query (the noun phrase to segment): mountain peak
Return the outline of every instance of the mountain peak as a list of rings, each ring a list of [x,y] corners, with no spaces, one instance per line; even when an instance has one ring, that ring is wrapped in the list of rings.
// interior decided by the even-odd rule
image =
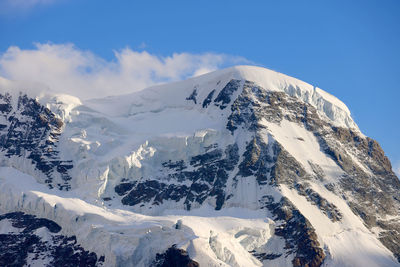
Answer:
[[[352,119],[348,107],[340,100],[336,97],[321,89],[298,79],[263,67],[245,65],[241,65],[225,69],[206,74],[202,77],[229,76],[233,79],[252,81],[259,86],[271,91],[284,92],[293,97],[299,98],[305,102],[311,104],[321,111],[337,125],[347,127],[358,129],[358,128]]]
[[[0,218],[0,230],[4,229],[10,244],[27,240],[32,235],[37,235],[37,247],[41,247],[49,234],[54,237],[48,249],[65,251],[64,240],[76,240],[82,247],[67,248],[83,252],[76,255],[76,261],[88,261],[99,266],[150,266],[177,265],[176,260],[195,266],[373,266],[399,266],[395,258],[400,259],[399,231],[400,183],[392,170],[390,162],[377,142],[360,134],[346,106],[336,98],[323,91],[297,79],[260,67],[238,66],[217,71],[183,81],[155,86],[133,94],[83,101],[66,95],[34,97],[17,92],[0,91],[0,150],[2,154],[0,170],[0,211],[7,214]],[[38,231],[29,227],[33,221],[48,228]],[[4,246],[7,252],[15,255],[14,246]],[[54,225],[68,236],[53,233]],[[35,263],[35,258],[24,254],[23,259]],[[35,255],[42,257],[39,250]]]
[[[159,111],[168,108],[180,107],[188,109],[196,107],[201,107],[207,97],[212,93],[214,99],[231,80],[248,81],[271,92],[281,92],[298,99],[315,107],[322,116],[336,126],[349,128],[359,131],[358,127],[351,117],[350,111],[344,103],[334,96],[320,89],[300,80],[275,71],[260,67],[254,66],[235,66],[188,79],[187,80],[153,86],[131,94],[87,101],[86,104],[95,109],[104,110],[104,105],[111,107],[106,109],[109,114],[122,115],[130,115],[139,113]],[[235,93],[239,94],[241,89]]]

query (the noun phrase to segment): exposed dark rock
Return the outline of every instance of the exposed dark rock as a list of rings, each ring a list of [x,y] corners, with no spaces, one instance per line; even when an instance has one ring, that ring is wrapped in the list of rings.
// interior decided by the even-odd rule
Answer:
[[[231,113],[229,117],[228,116],[227,129],[233,134],[236,129],[240,126],[251,131],[255,131],[257,129],[258,121],[257,117],[255,112],[257,103],[252,100],[252,91],[259,89],[260,93],[262,88],[257,87],[253,83],[246,81],[243,86],[243,91],[236,99],[231,106]]]
[[[379,233],[379,239],[389,250],[393,252],[394,255],[400,263],[400,254],[399,250],[400,238],[399,234],[400,232],[400,226],[398,220],[394,219],[396,220],[389,220],[387,221],[379,220],[376,222],[377,226],[384,230],[383,231]]]
[[[162,163],[162,165],[163,167],[172,169],[176,171],[181,171],[187,168],[184,161],[182,160],[175,162],[173,162],[170,160],[167,162]]]
[[[282,256],[282,254],[267,253],[257,252],[254,249],[253,251],[249,251],[252,255],[261,261],[269,260],[273,260]]]
[[[316,178],[319,180],[324,181],[325,175],[324,171],[323,170],[319,165],[314,163],[310,161],[308,161],[308,163],[312,169],[314,173]]]
[[[220,149],[216,149],[214,150],[213,150],[204,154],[198,155],[191,158],[190,165],[191,165],[195,167],[203,166],[221,158],[222,156],[222,152]]]
[[[115,187],[115,191],[118,195],[122,196],[126,194],[129,191],[135,186],[136,182],[126,182],[119,184]]]
[[[104,255],[98,260],[95,253],[84,250],[77,242],[75,236],[69,237],[57,234],[61,230],[60,226],[51,220],[40,218],[19,212],[5,214],[0,216],[0,222],[6,219],[10,220],[13,227],[24,230],[16,232],[10,232],[6,234],[0,234],[0,266],[23,266],[27,264],[32,264],[32,262],[26,262],[29,254],[33,262],[37,260],[47,262],[46,266],[101,266],[104,261]],[[45,228],[50,234],[51,240],[44,240],[34,232],[41,228]]]
[[[231,106],[231,112],[226,126],[233,134],[240,126],[246,130],[257,132],[265,127],[259,123],[262,119],[278,124],[284,119],[301,125],[314,134],[320,144],[321,150],[331,157],[346,174],[341,178],[339,183],[326,185],[333,190],[342,192],[344,198],[357,200],[352,202],[346,200],[354,213],[360,216],[368,227],[374,227],[377,223],[377,215],[386,216],[386,214],[397,215],[400,208],[400,181],[393,172],[390,162],[377,142],[367,137],[363,137],[352,129],[336,127],[322,119],[314,107],[282,92],[269,92],[251,82],[245,81],[243,90]],[[299,181],[310,179],[300,164],[285,151],[280,151],[279,144],[271,155],[277,158],[273,170],[269,172],[272,184],[278,185],[282,183],[292,186]],[[246,164],[242,165],[241,175],[245,176],[254,173],[260,163],[254,160],[260,157],[265,149],[258,139],[247,147],[245,158]],[[395,227],[400,227],[400,223],[391,222],[388,227],[392,229],[392,236],[386,235],[382,242],[396,255],[400,255],[400,243],[395,242],[400,236],[400,231],[395,231]],[[316,178],[323,181],[325,175],[320,167],[310,162],[310,164]],[[326,206],[325,208],[331,219],[337,220],[340,216],[334,212],[335,208]],[[307,198],[321,208],[323,204],[313,194]],[[372,176],[360,167],[359,163],[372,172]],[[263,173],[268,173],[267,167]],[[353,159],[357,159],[358,163]]]
[[[287,184],[289,187],[293,187],[298,181],[305,180],[309,178],[306,174],[306,172],[298,161],[294,158],[285,150],[279,145],[280,149],[276,159],[276,163],[273,167],[271,173],[271,184],[279,185],[280,184]]]
[[[172,200],[179,201],[183,196],[187,194],[188,188],[186,185],[178,186],[172,184],[170,185],[153,180],[148,180],[146,181],[137,183],[137,184],[127,195],[122,198],[121,202],[125,205],[129,205],[133,206],[142,203],[149,203],[152,199],[153,201],[152,203],[157,205],[163,202],[163,200]],[[116,191],[118,186],[121,186],[117,184]]]
[[[259,137],[256,136],[249,142],[243,155],[243,161],[240,163],[238,175],[245,177],[249,176],[254,175],[260,185],[264,185],[268,183],[271,179],[275,164],[280,151],[280,148],[277,143],[275,143],[268,145],[261,141]]]
[[[373,171],[375,175],[386,175],[393,176],[392,166],[389,160],[385,155],[383,151],[378,142],[368,137],[364,138],[357,133],[349,129],[337,127],[332,127],[333,131],[333,136],[342,144],[351,147],[355,147],[359,150],[358,152],[364,156],[359,158]],[[396,184],[399,185],[400,181]]]
[[[9,213],[1,215],[0,216],[0,221],[5,219],[9,219],[12,223],[12,226],[16,228],[24,228],[23,232],[29,233],[37,229],[42,227],[46,227],[51,233],[57,233],[62,229],[59,225],[52,221],[47,219],[41,218],[37,218],[33,215],[25,214],[21,212],[12,212],[14,213]]]
[[[197,94],[197,89],[196,86],[190,96],[185,99],[188,100],[193,100],[194,103],[197,104],[197,99],[196,99],[198,92]]]
[[[330,218],[332,222],[340,221],[342,219],[342,215],[338,209],[334,204],[330,203],[311,188],[307,187],[302,184],[296,184],[295,187],[298,193],[306,197],[308,201],[312,203],[317,206],[320,210]]]
[[[303,166],[271,136],[268,136],[265,121],[278,124],[285,120],[298,124],[314,135],[320,146],[320,150],[328,155],[344,172],[344,176],[323,185],[328,189],[343,198],[355,214],[359,216],[368,228],[381,227],[378,239],[399,258],[400,252],[400,221],[384,220],[386,215],[397,215],[400,208],[400,182],[393,172],[390,162],[377,142],[361,135],[356,130],[334,126],[311,105],[304,102],[283,92],[273,92],[248,81],[230,80],[214,100],[214,104],[222,110],[230,105],[230,114],[227,120],[226,128],[234,135],[239,128],[252,134],[239,163],[238,147],[232,144],[229,150],[211,144],[203,153],[193,157],[187,162],[163,162],[163,174],[159,177],[144,177],[141,182],[132,186],[128,185],[120,185],[117,190],[128,205],[142,204],[149,201],[161,204],[163,200],[172,199],[177,201],[184,199],[187,210],[195,203],[202,204],[207,198],[216,197],[216,209],[220,209],[228,197],[225,191],[227,179],[231,174],[236,183],[243,177],[254,176],[260,186],[278,186],[282,184],[296,190],[334,222],[341,220],[342,216],[336,206],[329,202],[306,184],[314,179],[324,183],[326,178],[323,169],[312,161],[308,162],[313,172],[308,174]],[[272,210],[276,217],[283,221],[277,233],[286,240],[286,252],[295,254],[293,266],[321,266],[325,256],[317,241],[314,230],[308,221],[288,200],[284,199],[277,203],[264,206]],[[211,102],[215,92],[213,89],[203,102],[203,107],[207,107]],[[234,93],[242,88],[242,92],[234,99]],[[269,258],[268,254],[257,252],[259,256]],[[299,142],[304,142],[303,137],[297,137]],[[288,89],[296,91],[298,88],[293,87]],[[170,181],[174,181],[173,186],[168,185]],[[150,182],[156,179],[158,184]],[[140,195],[147,196],[140,199]]]
[[[211,91],[204,100],[202,106],[203,108],[207,108],[208,106],[212,101],[213,96],[215,92],[215,89]]]
[[[378,236],[382,243],[398,257],[400,254],[400,244],[396,241],[400,239],[400,231],[395,230],[400,228],[400,222],[397,221],[388,223],[380,220],[379,226],[377,221],[379,217],[385,217],[388,215],[397,215],[400,208],[400,182],[391,169],[391,164],[385,155],[377,142],[369,138],[365,138],[350,129],[332,127],[332,132],[320,138],[322,146],[327,154],[341,167],[346,174],[341,177],[339,186],[344,192],[347,199],[352,199],[348,203],[353,212],[360,217],[368,228],[377,227],[381,227],[386,223],[387,229]],[[364,170],[359,166],[360,162],[364,166]],[[352,159],[357,158],[358,164]],[[353,153],[351,157],[348,153]]]
[[[182,224],[183,224],[181,219],[179,219],[175,225],[175,229],[179,230],[182,229]]]
[[[162,254],[157,254],[155,260],[152,264],[152,266],[159,267],[197,267],[200,265],[199,264],[191,259],[190,258],[185,250],[176,248],[176,245],[171,246],[167,251]]]
[[[275,216],[275,220],[283,222],[275,228],[275,234],[284,238],[286,243],[285,247],[286,251],[286,255],[294,254],[293,265],[297,267],[303,266],[314,267],[321,266],[325,258],[325,254],[318,241],[318,239],[314,229],[308,220],[294,206],[287,198],[283,197],[278,203],[274,203],[272,198],[266,197],[267,207]]]
[[[115,190],[119,195],[124,196],[121,201],[125,205],[129,205],[133,206],[138,204],[151,202],[157,205],[163,203],[164,200],[170,200],[179,201],[183,198],[186,209],[190,209],[193,202],[202,204],[207,197],[216,197],[216,210],[220,209],[224,203],[226,198],[225,193],[225,188],[228,177],[228,173],[232,171],[239,160],[238,149],[237,145],[228,145],[225,151],[218,149],[211,150],[203,154],[192,157],[189,164],[195,169],[191,171],[185,171],[186,167],[183,161],[163,163],[163,167],[171,171],[166,177],[155,180],[147,180],[141,181],[136,184],[128,183],[122,183],[116,186]],[[167,184],[161,181],[174,179],[179,184]],[[191,180],[191,185],[181,184],[178,182],[186,182]]]
[[[230,103],[232,100],[232,94],[240,88],[241,82],[240,80],[232,80],[227,83],[227,84],[220,92],[216,98],[214,100],[215,105],[220,107],[221,110],[226,108]]]
[[[61,160],[58,155],[57,146],[58,140],[64,123],[56,117],[49,109],[41,105],[34,99],[22,94],[18,97],[16,110],[13,111],[12,104],[12,98],[10,94],[0,95],[0,99],[4,102],[1,107],[1,114],[7,120],[9,124],[0,126],[0,149],[6,152],[5,157],[26,157],[30,159],[37,169],[44,173],[47,178],[43,182],[47,183],[50,188],[56,187],[61,190],[69,190],[71,187],[70,182],[71,178],[68,172],[73,166],[71,161],[65,160]],[[60,176],[61,183],[54,181],[54,175]]]

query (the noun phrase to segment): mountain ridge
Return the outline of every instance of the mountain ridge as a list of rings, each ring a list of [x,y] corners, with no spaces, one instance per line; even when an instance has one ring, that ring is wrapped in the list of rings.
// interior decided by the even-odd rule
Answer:
[[[0,175],[3,191],[0,208],[2,212],[20,211],[53,220],[62,226],[62,233],[75,236],[84,249],[97,252],[97,259],[104,255],[104,264],[120,266],[146,266],[163,255],[180,255],[182,261],[189,262],[181,248],[200,265],[247,266],[341,266],[347,265],[398,266],[395,257],[400,258],[399,231],[400,183],[378,143],[362,134],[352,119],[348,108],[338,99],[319,89],[291,77],[258,67],[240,66],[211,73],[180,82],[157,86],[128,95],[81,101],[73,97],[60,95],[32,98],[18,92],[1,94],[3,102],[0,140],[3,160]],[[106,240],[104,244],[91,244],[94,239]],[[249,219],[240,218],[237,213],[251,214]],[[41,130],[31,134],[31,127]],[[47,146],[32,146],[33,142]]]

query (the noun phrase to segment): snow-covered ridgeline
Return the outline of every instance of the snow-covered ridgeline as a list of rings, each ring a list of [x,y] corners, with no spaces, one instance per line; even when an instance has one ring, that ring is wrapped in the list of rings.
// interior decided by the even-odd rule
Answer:
[[[334,96],[321,89],[295,78],[274,71],[259,67],[251,66],[239,66],[232,68],[233,76],[239,79],[243,79],[251,81],[264,88],[271,91],[282,91],[293,97],[296,97],[316,107],[319,112],[329,118],[334,125],[344,127],[359,129],[352,119],[348,108],[344,103]],[[230,69],[226,69],[225,71],[230,71]]]
[[[184,81],[152,87],[133,94],[86,101],[79,107],[79,102],[61,98],[49,107],[57,114],[68,114],[68,124],[61,141],[62,153],[65,158],[73,158],[79,161],[75,164],[81,171],[94,164],[93,160],[103,162],[99,165],[109,165],[113,161],[130,162],[123,157],[130,157],[148,141],[156,143],[162,140],[172,143],[174,138],[188,138],[196,132],[205,129],[211,129],[227,135],[220,140],[229,138],[229,133],[225,130],[226,118],[230,113],[229,107],[223,110],[211,104],[207,109],[202,108],[202,103],[214,89],[214,99],[228,82],[233,79],[252,81],[267,90],[287,93],[315,106],[322,116],[335,125],[358,129],[351,117],[348,109],[341,101],[327,93],[306,83],[279,73],[259,67],[239,66],[210,73]],[[107,168],[98,168],[102,170],[100,174],[87,173],[79,174],[89,178],[94,175],[98,177],[103,175]],[[196,102],[186,99],[196,90]],[[233,100],[241,91],[236,91]]]
[[[202,109],[202,103],[214,89],[214,99],[231,79],[248,80],[270,91],[284,92],[300,99],[317,107],[320,114],[332,123],[339,126],[357,128],[353,121],[347,108],[341,101],[323,91],[297,79],[264,68],[248,66],[238,66],[210,73],[184,81],[152,87],[130,95],[112,97],[82,102],[73,96],[48,94],[48,88],[45,95],[41,84],[15,83],[2,78],[0,82],[1,91],[14,93],[13,101],[16,101],[19,90],[26,92],[48,108],[66,123],[60,141],[60,154],[63,159],[74,159],[74,175],[81,178],[77,182],[88,183],[91,177],[104,177],[108,165],[113,165],[112,161],[130,162],[125,159],[133,156],[140,147],[147,143],[172,137],[168,142],[177,137],[188,138],[198,131],[209,129],[217,131],[221,134],[225,132],[226,118],[230,112],[229,107],[223,110],[213,105],[206,109]],[[196,90],[196,104],[186,99]],[[102,171],[94,173],[90,170],[90,165]],[[241,92],[237,91],[232,99]],[[224,137],[218,139],[222,140],[228,137]]]
[[[43,83],[23,81],[12,81],[4,78],[0,76],[0,94],[7,94],[11,95],[13,102],[13,107],[16,108],[17,106],[18,97],[22,94],[26,94],[30,98],[36,99],[40,103],[48,108],[53,112],[58,115],[61,120],[68,122],[70,119],[70,112],[76,107],[82,104],[81,101],[77,97],[66,94],[55,93]]]
[[[201,103],[212,90],[216,90],[214,97],[231,79],[248,80],[270,91],[284,92],[316,107],[318,111],[331,121],[334,125],[358,129],[351,117],[350,112],[346,105],[334,96],[322,90],[307,83],[280,73],[264,68],[252,66],[237,66],[206,74],[183,81],[150,87],[133,94],[83,101],[84,107],[111,117],[120,116],[131,116],[148,112],[159,112],[169,109],[180,108],[193,109],[192,101],[184,101],[193,91],[197,91],[197,99],[201,108]],[[0,92],[12,94],[15,102],[20,93],[26,93],[30,97],[35,98],[59,116],[63,120],[70,121],[70,112],[83,103],[78,98],[64,94],[55,94],[47,86],[40,83],[20,82],[10,81],[0,76]]]
[[[241,66],[215,72],[181,82],[153,87],[130,95],[83,101],[67,95],[40,95],[35,98],[63,120],[62,133],[54,148],[62,160],[72,160],[73,168],[67,171],[71,178],[71,193],[50,190],[38,184],[29,176],[9,168],[0,168],[0,210],[4,212],[21,210],[54,220],[63,226],[65,234],[75,234],[86,248],[106,256],[106,265],[149,265],[150,257],[162,252],[174,243],[188,251],[190,256],[202,265],[257,266],[261,264],[249,251],[260,246],[268,253],[284,254],[285,239],[272,235],[276,223],[261,199],[272,196],[278,202],[284,195],[313,226],[309,229],[316,232],[319,243],[326,254],[326,263],[335,266],[366,264],[373,266],[397,266],[392,255],[364,225],[362,220],[353,213],[344,199],[329,191],[325,185],[336,186],[345,173],[332,156],[327,155],[316,135],[293,117],[278,117],[278,112],[272,111],[274,118],[269,117],[267,112],[256,118],[242,117],[247,123],[257,123],[257,133],[245,127],[232,131],[227,128],[228,117],[233,113],[229,105],[236,99],[246,84],[245,96],[266,108],[269,102],[256,97],[256,88],[244,80],[250,81],[270,92],[282,92],[301,100],[291,106],[277,106],[286,115],[302,113],[294,107],[304,107],[303,102],[313,105],[324,123],[353,129],[360,135],[347,107],[339,100],[325,92],[308,84],[276,72],[256,67]],[[279,144],[294,160],[286,157],[287,162],[305,170],[307,177],[273,186],[258,182],[255,175],[240,175],[238,165],[243,162],[248,145],[256,136],[263,142],[261,149],[273,159],[273,144]],[[227,159],[226,147],[236,145],[237,155],[233,170],[229,170],[221,188],[213,187],[214,192],[222,188],[225,201],[221,212],[211,211],[216,207],[217,195],[208,196],[203,202],[190,201],[191,212],[184,211],[184,199],[189,193],[182,187],[191,188],[195,180],[212,187],[205,172],[203,180],[185,175],[199,167],[192,164],[193,158],[215,150],[215,162]],[[131,190],[134,184],[148,181],[180,195],[176,201],[168,195],[157,202],[152,194],[145,197],[146,191],[155,189],[150,186],[139,192],[145,196],[141,201],[124,203],[120,200],[128,194],[117,194],[116,187],[124,183]],[[298,182],[305,184],[319,196],[321,200],[333,205],[342,217],[334,221],[302,193],[294,189]],[[42,180],[30,160],[25,157],[10,156],[1,163]],[[232,79],[237,86],[231,93],[229,104],[212,103],[203,107],[210,94],[214,100]],[[292,255],[268,261],[269,266],[291,266]],[[370,175],[369,165],[359,161],[354,155],[353,162]],[[183,219],[183,228],[175,230],[178,219]],[[239,219],[242,213],[250,214],[248,220]],[[203,194],[211,193],[205,187],[199,187]],[[186,166],[177,172],[180,161]],[[165,176],[179,172],[184,176]],[[262,164],[271,164],[265,157]],[[159,240],[166,240],[161,244],[153,245]],[[221,166],[211,165],[222,172]],[[247,113],[245,108],[238,112]],[[232,164],[224,161],[223,166]],[[354,240],[363,243],[355,245]]]
[[[180,107],[190,109],[194,107],[192,101],[185,101],[186,97],[190,96],[193,91],[196,90],[197,106],[200,107],[202,102],[211,91],[215,89],[214,98],[219,92],[231,79],[251,81],[269,91],[284,92],[316,107],[318,111],[326,117],[333,125],[352,128],[358,130],[357,126],[352,119],[349,110],[345,104],[334,96],[322,90],[307,83],[280,73],[264,68],[252,66],[237,66],[206,74],[183,81],[150,87],[141,91],[128,95],[85,101],[84,104],[93,109],[99,112],[113,116],[130,116],[147,112],[159,112],[163,110]]]

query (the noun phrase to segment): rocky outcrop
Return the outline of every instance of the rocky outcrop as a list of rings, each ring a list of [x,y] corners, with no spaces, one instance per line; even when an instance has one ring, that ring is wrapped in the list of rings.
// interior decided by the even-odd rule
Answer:
[[[215,198],[215,209],[220,209],[224,203],[226,198],[225,186],[230,172],[232,172],[239,159],[237,144],[233,145],[229,145],[223,150],[219,148],[215,148],[205,153],[191,157],[190,162],[186,163],[182,161],[174,162],[164,162],[162,165],[168,175],[157,179],[153,179],[149,177],[139,181],[125,182],[120,184],[115,187],[115,192],[122,197],[122,204],[133,206],[143,203],[150,202],[155,205],[161,204],[167,200],[172,200],[177,202],[184,198],[185,208],[189,210],[193,203],[201,204],[209,197]],[[171,184],[163,181],[175,181]],[[190,166],[191,171],[187,166]]]
[[[214,104],[220,108],[221,110],[226,108],[230,103],[232,101],[232,97],[233,93],[239,89],[241,82],[241,80],[230,80],[226,85],[220,92],[216,98],[214,100]]]
[[[307,186],[307,182],[306,184],[296,184],[295,187],[297,191],[300,195],[305,196],[307,200],[318,207],[327,217],[331,219],[332,222],[336,222],[341,220],[342,219],[342,215],[338,208],[334,205],[335,204],[330,203],[318,193],[311,188]]]
[[[197,262],[191,259],[190,258],[185,250],[176,248],[176,245],[171,246],[173,247],[168,248],[168,250],[162,254],[157,254],[156,257],[155,261],[153,262],[152,266],[159,267],[168,267],[172,266],[177,267],[198,267],[199,265]]]
[[[191,100],[195,103],[193,104],[197,104],[197,97],[196,99],[198,92],[197,94],[197,90],[195,87],[194,89],[191,94],[191,95],[186,98],[186,100]]]
[[[273,174],[273,168],[275,165],[280,149],[279,145],[275,143],[268,145],[261,141],[259,137],[254,137],[248,144],[242,158],[243,159],[239,166],[238,176],[244,177],[255,176],[257,181],[260,185],[265,185],[269,182],[271,182],[271,178]],[[237,176],[235,180],[239,179]]]
[[[336,185],[326,184],[326,188],[335,188],[341,192],[344,192],[345,198],[353,212],[359,216],[369,228],[379,226],[382,230],[378,236],[382,243],[393,252],[396,256],[400,255],[400,245],[397,241],[400,237],[400,231],[396,231],[400,226],[397,221],[381,219],[388,215],[399,216],[400,204],[400,182],[393,172],[390,162],[377,142],[371,138],[365,137],[353,129],[337,127],[324,120],[313,106],[281,92],[270,92],[246,80],[243,86],[243,91],[230,107],[232,112],[228,119],[227,128],[233,134],[237,129],[241,128],[252,131],[258,131],[266,127],[259,123],[263,120],[279,124],[283,119],[299,124],[315,135],[320,144],[321,149],[335,161],[345,173]],[[248,168],[243,168],[242,174],[249,173],[256,167],[261,165],[257,160],[268,148],[274,150],[275,163],[271,172],[265,167],[262,172],[264,175],[269,173],[271,182],[276,185],[283,183],[291,187],[296,185],[297,191],[311,202],[316,205],[333,221],[340,220],[341,214],[334,205],[328,203],[309,188],[297,185],[310,178],[310,174],[306,174],[301,165],[277,145],[261,146],[259,141],[253,140],[248,146],[244,157]],[[316,178],[323,181],[324,174],[317,165],[310,163]],[[266,157],[261,161],[270,165]]]
[[[61,227],[53,221],[18,212],[0,215],[0,265],[29,265],[94,266],[104,264],[104,257],[97,258],[105,252],[107,265],[198,266],[181,247],[186,247],[205,258],[196,257],[197,261],[213,265],[223,262],[229,265],[300,266],[342,265],[348,263],[355,266],[361,261],[378,265],[396,265],[390,253],[380,245],[378,239],[400,260],[400,182],[394,174],[390,162],[377,142],[361,134],[356,127],[346,106],[334,97],[315,87],[277,73],[250,67],[240,67],[198,79],[194,78],[185,83],[157,87],[131,95],[86,101],[82,104],[69,96],[40,96],[41,101],[50,101],[43,105],[38,100],[23,94],[0,94],[0,143],[1,165],[16,168],[2,168],[3,208],[8,211],[35,209],[35,213],[72,225],[63,225],[65,232],[75,231],[73,226],[88,230],[85,243],[96,251],[97,255],[81,247],[74,236],[61,235]],[[197,210],[189,213],[184,210],[178,217],[166,215],[181,209]],[[32,184],[29,175],[53,190]],[[358,247],[350,253],[355,237],[361,240]],[[216,217],[199,219],[194,215],[201,213]],[[90,240],[100,240],[105,243],[92,245]],[[75,192],[57,192],[78,187]],[[209,206],[222,211],[208,211]],[[74,162],[67,160],[66,155],[73,157]],[[28,186],[35,189],[27,194]],[[27,185],[18,185],[23,180]]]
[[[39,264],[43,266],[103,266],[104,257],[99,258],[95,253],[87,251],[78,244],[75,236],[68,237],[63,235],[58,234],[61,230],[60,226],[51,220],[40,218],[20,212],[16,212],[0,215],[0,224],[8,224],[8,231],[0,234],[0,265],[3,266],[21,266]]]
[[[293,266],[298,267],[302,266],[313,267],[321,266],[325,258],[325,254],[318,241],[318,239],[314,229],[310,223],[292,203],[288,199],[284,197],[277,203],[273,202],[273,198],[267,196],[266,206],[275,216],[275,220],[282,222],[275,228],[275,234],[284,238],[285,242],[286,256],[294,253],[294,257],[292,261]]]
[[[201,204],[208,198],[215,198],[215,209],[221,209],[226,200],[231,197],[226,191],[226,185],[229,176],[233,177],[233,186],[237,185],[239,180],[245,177],[254,177],[260,186],[278,186],[284,184],[295,191],[317,207],[333,222],[339,222],[343,216],[337,207],[311,188],[308,181],[315,179],[324,182],[325,172],[316,164],[309,162],[313,173],[308,173],[302,165],[283,148],[271,135],[265,136],[268,130],[263,121],[279,124],[284,120],[298,124],[314,135],[319,142],[321,150],[331,157],[345,173],[336,183],[326,183],[325,187],[333,191],[340,191],[354,213],[358,215],[369,228],[378,227],[382,229],[378,236],[384,245],[396,255],[400,255],[400,248],[398,244],[400,223],[383,219],[386,214],[397,215],[400,205],[400,182],[391,170],[390,162],[377,142],[361,135],[355,130],[334,126],[313,106],[282,92],[269,91],[249,81],[230,80],[214,99],[215,90],[211,91],[203,101],[202,108],[208,108],[212,100],[217,107],[224,109],[230,105],[231,112],[227,119],[226,129],[233,135],[239,129],[252,133],[252,137],[248,141],[239,162],[238,146],[233,144],[224,149],[216,146],[202,154],[192,157],[187,161],[165,162],[161,165],[168,173],[166,177],[145,177],[138,181],[128,181],[115,186],[116,193],[122,197],[122,203],[126,205],[140,205],[144,203],[161,204],[166,200],[180,201],[184,200],[185,208],[189,210],[194,203]],[[280,202],[263,206],[272,210],[278,220],[282,220],[282,225],[276,233],[287,241],[287,253],[296,255],[292,263],[296,266],[320,266],[323,262],[325,255],[317,240],[315,232],[311,224],[292,203],[285,198]],[[259,252],[253,252],[261,259],[275,258]],[[197,94],[195,90],[187,100],[193,100]],[[259,205],[263,205],[266,196],[262,196]],[[234,100],[233,94],[242,90]],[[175,183],[164,183],[171,180]]]
[[[70,182],[71,178],[68,172],[73,166],[72,161],[66,160],[62,160],[57,149],[57,145],[63,126],[63,122],[59,119],[47,108],[39,104],[36,100],[25,95],[21,94],[16,101],[16,107],[13,106],[13,100],[11,95],[8,94],[0,95],[0,99],[2,103],[0,107],[0,115],[2,118],[0,125],[0,149],[7,158],[25,158],[33,163],[36,169],[43,173],[45,178],[42,182],[46,183],[50,188],[54,187],[63,190],[67,190],[71,189]]]
[[[215,89],[211,91],[204,100],[202,104],[203,109],[204,108],[207,108],[210,103],[211,103],[213,96],[215,92]]]

